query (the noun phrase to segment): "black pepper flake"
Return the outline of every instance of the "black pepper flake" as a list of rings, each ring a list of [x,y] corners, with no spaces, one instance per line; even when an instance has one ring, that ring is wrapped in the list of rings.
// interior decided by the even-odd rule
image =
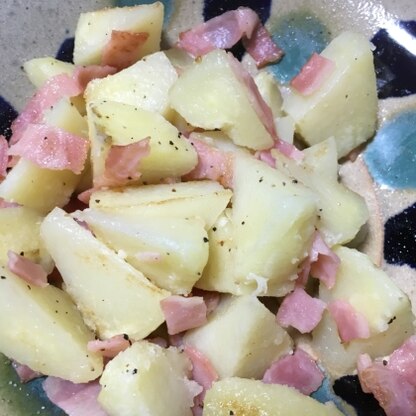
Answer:
[[[213,232],[216,232],[217,228],[215,227],[212,228]]]
[[[135,368],[132,370],[132,374],[134,375],[137,374],[138,371],[137,368]]]
[[[259,180],[259,183],[263,182],[263,178],[262,176]]]
[[[172,192],[176,192],[176,189],[174,188],[170,191]]]
[[[197,272],[197,275],[200,276],[201,276],[201,272]]]
[[[101,202],[100,201],[99,199],[95,199],[95,201],[97,204]]]
[[[179,131],[177,137],[180,138],[181,138],[181,133]]]
[[[174,144],[175,143],[171,140],[170,139],[169,144],[173,146]]]
[[[224,241],[220,241],[220,246],[223,246],[224,245]]]
[[[27,285],[28,290],[31,290],[32,289],[30,285]]]
[[[179,150],[180,149],[176,146],[174,146],[175,148],[175,150]]]
[[[229,414],[231,416],[235,415],[233,414],[235,413],[231,410],[230,409]]]
[[[395,319],[396,319],[396,316],[394,316],[388,321],[388,325],[392,324]]]
[[[284,186],[286,186],[286,182],[283,181],[282,184]]]
[[[203,237],[203,239],[204,243],[208,243],[209,241],[210,240],[206,237]]]
[[[388,364],[388,361],[384,359],[383,358],[382,364],[385,366]]]
[[[292,182],[293,184],[297,184],[298,182],[298,180],[297,179],[293,179]]]
[[[241,225],[244,225],[245,223],[245,221],[243,221],[242,220]]]
[[[5,278],[6,280],[6,276],[1,275],[0,278],[4,280]]]

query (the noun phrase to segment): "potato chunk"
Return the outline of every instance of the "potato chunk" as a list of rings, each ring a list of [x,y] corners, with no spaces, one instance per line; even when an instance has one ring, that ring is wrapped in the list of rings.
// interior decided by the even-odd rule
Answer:
[[[377,98],[376,81],[371,44],[366,37],[360,34],[351,32],[344,32],[334,39],[322,52],[322,56],[334,62],[336,67],[334,71],[317,91],[308,96],[303,96],[294,90],[290,90],[284,96],[283,108],[296,122],[297,131],[310,146],[332,137],[335,139],[339,158],[346,155],[353,149],[371,137],[375,131],[377,116]]]
[[[242,156],[235,158],[233,178],[234,184],[232,223],[233,222],[233,238],[236,243],[236,247],[234,255],[235,281],[250,285],[257,282],[258,293],[263,295],[282,296],[289,292],[293,286],[293,281],[297,273],[297,268],[301,261],[307,256],[316,220],[316,204],[314,194],[300,183],[294,183],[291,178],[272,168],[263,162],[250,157]]]
[[[157,345],[146,341],[140,341],[135,343],[108,363],[100,380],[102,389],[97,400],[110,416],[135,416],[140,415],[163,416],[192,416],[193,397],[192,390],[198,388],[195,382],[189,381],[190,371],[192,367],[190,361],[175,347],[164,349]]]
[[[101,356],[87,350],[88,341],[93,340],[94,336],[83,322],[80,314],[67,294],[61,290],[51,285],[43,288],[30,285],[12,273],[5,266],[0,266],[0,351],[14,360],[46,375],[50,375],[70,380],[77,383],[86,382],[95,379],[101,374],[103,367],[103,361]]]
[[[100,64],[103,49],[111,37],[112,30],[127,31],[138,33],[143,32],[149,34],[148,38],[141,48],[137,57],[139,59],[147,54],[155,52],[159,50],[163,20],[164,7],[160,1],[155,3],[121,8],[108,8],[92,12],[82,13],[79,18],[75,34],[74,59],[75,64],[80,65]]]
[[[275,316],[255,297],[250,295],[236,297],[230,296],[224,298],[214,312],[208,316],[208,322],[201,327],[188,331],[184,337],[184,343],[194,347],[208,357],[221,378],[232,376],[252,378],[261,378],[272,362],[281,356],[290,352],[292,345],[291,337],[276,322]]]
[[[357,234],[369,218],[369,213],[364,199],[349,189],[344,185],[338,182],[338,169],[336,143],[332,138],[303,150],[305,157],[301,162],[297,162],[278,152],[272,153],[276,160],[276,165],[278,169],[295,178],[315,192],[318,198],[319,218],[316,225],[328,245],[344,244],[354,239]]]
[[[228,378],[214,383],[212,387],[207,393],[204,402],[204,416],[279,416],[342,416],[342,413],[337,409],[333,403],[323,404],[311,398],[300,393],[295,389],[283,385],[273,384],[265,384],[260,381],[240,378]]]
[[[370,337],[366,339],[359,339],[353,340],[348,343],[341,343],[335,322],[327,311],[325,312],[322,320],[318,326],[313,332],[313,348],[327,370],[335,377],[350,373],[355,369],[358,354],[367,353],[374,358],[390,354],[396,348],[413,332],[413,317],[409,300],[406,296],[382,270],[375,267],[366,255],[355,250],[344,247],[338,247],[334,250],[341,260],[341,265],[336,277],[336,284],[330,291],[321,283],[319,291],[319,297],[326,302],[338,299],[346,300],[367,319],[370,330]]]
[[[171,90],[170,95],[172,107],[190,123],[194,126],[203,128],[207,130],[222,129],[236,144],[257,150],[268,148],[273,145],[273,140],[250,103],[245,86],[237,79],[230,65],[226,52],[221,50],[216,50],[207,54],[184,71]]]
[[[87,230],[75,222],[73,218],[57,207],[46,217],[41,226],[41,235],[48,250],[55,262],[64,280],[66,290],[75,301],[83,316],[85,322],[93,329],[97,331],[100,338],[109,338],[115,335],[124,334],[135,340],[143,338],[153,331],[165,320],[159,302],[171,293],[156,287],[150,282],[138,271],[128,264],[113,251],[99,241]]]
[[[111,213],[107,213],[90,209],[75,214],[77,218],[87,222],[97,238],[119,253],[123,253],[127,262],[144,274],[159,287],[170,291],[176,294],[189,294],[194,284],[200,277],[208,259],[208,243],[207,234],[204,228],[204,224],[201,220],[170,217],[171,216],[143,215],[130,219]]]

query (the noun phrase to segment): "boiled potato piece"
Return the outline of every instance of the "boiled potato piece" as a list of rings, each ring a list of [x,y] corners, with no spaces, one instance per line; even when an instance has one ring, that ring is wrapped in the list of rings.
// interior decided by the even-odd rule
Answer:
[[[204,404],[203,416],[257,416],[255,415],[267,416],[342,416],[342,413],[337,409],[333,403],[323,404],[299,392],[295,389],[287,386],[276,384],[265,384],[258,380],[252,380],[240,378],[228,378],[214,383],[211,389],[207,393],[205,397]]]
[[[266,71],[261,71],[253,78],[258,88],[261,95],[266,103],[272,111],[274,118],[283,116],[282,109],[283,99],[276,80],[274,76],[270,72]]]
[[[238,80],[230,65],[229,57],[225,51],[216,50],[195,61],[193,65],[184,71],[170,91],[171,106],[193,126],[200,127],[207,130],[222,129],[236,144],[257,150],[273,147],[273,140],[250,103],[248,96],[247,87]]]
[[[197,154],[193,147],[179,132],[174,126],[167,121],[160,114],[129,105],[116,102],[105,101],[91,105],[89,111],[90,117],[88,121],[96,124],[96,135],[91,135],[93,162],[93,166],[97,167],[102,166],[104,162],[95,160],[99,158],[106,159],[110,145],[124,146],[149,138],[150,153],[140,161],[139,169],[142,174],[141,178],[142,182],[157,182],[163,178],[170,177],[179,177],[191,171],[196,165],[198,161]],[[102,138],[104,134],[104,144]]]
[[[65,292],[51,285],[43,288],[31,285],[12,273],[5,266],[0,266],[0,313],[2,317],[0,321],[0,351],[16,361],[44,374],[63,378],[77,383],[86,382],[96,379],[101,373],[103,369],[103,361],[101,356],[87,351],[87,342],[94,339],[93,335],[83,322],[80,314],[68,296]]]
[[[75,68],[75,65],[71,63],[61,61],[52,57],[42,57],[40,58],[35,58],[25,62],[23,68],[26,74],[31,82],[36,88],[40,88],[47,80],[55,76],[63,73],[71,76]]]
[[[114,250],[124,255],[127,262],[140,271],[159,287],[170,291],[176,294],[186,294],[190,293],[194,284],[200,277],[208,259],[208,238],[202,221],[197,219],[189,219],[150,215],[137,217],[132,220],[116,214],[90,209],[75,214],[77,218],[88,223],[97,238]]]
[[[261,378],[272,362],[281,356],[290,352],[292,345],[291,337],[277,323],[275,317],[255,296],[247,295],[237,297],[229,296],[222,299],[218,307],[208,317],[208,321],[205,325],[187,332],[184,337],[184,344],[192,346],[203,353],[212,363],[220,378],[235,376],[251,378]]]
[[[144,56],[159,50],[163,20],[164,10],[162,2],[154,2],[156,3],[120,8],[108,8],[92,12],[82,13],[79,18],[75,34],[74,57],[75,64],[80,65],[100,64],[103,50],[107,43],[111,38],[112,30],[125,31],[136,33],[146,32],[149,36],[145,43],[140,48],[137,58],[139,59]]]
[[[316,203],[314,194],[300,183],[295,183],[287,176],[263,162],[251,157],[244,157],[235,158],[233,177],[234,192],[232,200],[233,204],[232,220],[233,224],[233,238],[236,243],[236,247],[234,255],[235,272],[235,281],[243,283],[257,282],[260,295],[283,296],[293,288],[293,281],[296,277],[298,265],[307,256],[315,228],[316,216]]]
[[[41,168],[29,161],[21,158],[0,184],[0,197],[10,201],[16,202],[25,206],[36,210],[44,214],[48,213],[52,209],[57,206],[61,207],[67,204],[73,192],[79,181],[79,176],[68,170],[58,171]]]
[[[354,239],[361,228],[368,220],[369,214],[365,201],[362,197],[349,189],[338,181],[338,169],[336,145],[333,138],[303,150],[304,158],[301,163],[286,157],[279,152],[273,152],[277,168],[298,180],[315,192],[318,197],[319,219],[316,225],[328,245],[344,244]]]
[[[201,279],[196,282],[195,286],[201,289],[237,295],[248,294],[255,292],[256,286],[255,282],[244,284],[240,284],[234,280],[234,262],[235,242],[233,237],[232,210],[228,208],[217,220],[208,231],[209,247],[209,260],[203,272]]]
[[[127,104],[146,110],[160,113],[165,116],[170,115],[169,100],[169,90],[177,79],[177,72],[166,56],[163,52],[157,52],[142,59],[133,65],[115,74],[102,79],[94,79],[88,85],[84,95],[87,103],[96,102],[100,102],[104,100],[120,102]]]
[[[131,219],[140,218],[147,215],[175,218],[201,218],[204,222],[205,228],[209,229],[224,210],[231,199],[232,191],[224,189],[221,185],[213,181],[193,181],[173,184],[147,185],[136,187],[117,188],[113,190],[99,191],[93,193],[90,199],[90,207]]]
[[[7,252],[11,250],[37,263],[41,264],[47,272],[51,272],[54,266],[51,258],[49,254],[46,250],[40,237],[40,227],[43,217],[37,212],[31,209],[22,206],[14,207],[0,209],[0,264],[7,264],[8,259]]]
[[[332,137],[335,139],[339,158],[346,155],[353,149],[371,137],[375,131],[377,116],[377,100],[376,79],[373,61],[372,46],[368,39],[361,34],[350,32],[344,32],[334,39],[324,50],[321,55],[334,62],[336,67],[334,71],[317,91],[308,96],[303,96],[292,89],[284,95],[283,110],[295,120],[298,132],[310,146]]]
[[[190,386],[197,388],[196,383],[188,380],[192,367],[190,361],[177,348],[164,349],[157,345],[146,341],[139,341],[118,355],[108,363],[100,380],[102,388],[97,400],[109,416],[133,416],[140,415],[163,416],[192,416],[193,397]]]
[[[313,333],[313,341],[312,346],[325,368],[336,377],[350,373],[354,370],[359,354],[367,353],[374,358],[390,354],[395,349],[400,346],[413,330],[413,317],[409,300],[406,296],[382,270],[375,267],[366,255],[355,250],[344,247],[337,247],[333,250],[340,258],[341,264],[337,274],[335,286],[330,290],[321,284],[319,291],[319,297],[326,302],[338,299],[346,300],[367,319],[370,329],[370,338],[353,340],[348,343],[342,343],[338,335],[336,324],[328,312],[324,313],[323,319]]]
[[[145,277],[92,235],[92,233],[75,222],[73,218],[57,207],[46,217],[41,226],[41,235],[45,244],[64,280],[66,290],[75,301],[87,325],[97,332],[99,337],[104,339],[120,334],[126,334],[132,339],[137,340],[143,338],[153,331],[165,320],[159,302],[170,294],[158,288],[148,281]]]

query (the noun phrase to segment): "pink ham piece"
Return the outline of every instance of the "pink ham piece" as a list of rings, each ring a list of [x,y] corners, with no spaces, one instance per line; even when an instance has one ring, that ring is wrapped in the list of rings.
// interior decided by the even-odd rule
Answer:
[[[28,103],[20,115],[12,122],[12,136],[10,140],[10,144],[16,144],[21,138],[28,125],[33,123],[37,123],[42,120],[44,111],[52,107],[61,99],[65,97],[74,97],[84,92],[77,80],[66,74],[59,74],[45,82],[45,83],[37,92]]]
[[[308,395],[317,390],[321,385],[324,379],[324,375],[310,355],[301,349],[297,349],[293,355],[288,355],[274,362],[269,369],[266,370],[263,378],[263,382],[269,384],[280,384],[289,386],[295,388],[303,394]]]
[[[290,84],[296,91],[305,96],[311,95],[319,89],[328,77],[332,74],[335,69],[335,63],[332,61],[314,52],[309,60],[302,68],[299,74],[294,78],[292,80]]]
[[[50,401],[67,413],[68,416],[108,416],[107,414],[98,403],[97,398],[101,388],[97,381],[88,383],[75,384],[69,381],[50,376],[46,378],[43,384],[43,388]]]
[[[93,352],[100,353],[104,357],[110,358],[114,358],[117,354],[127,349],[132,344],[127,334],[113,336],[106,340],[93,340],[88,342],[87,347],[88,351]]]
[[[0,179],[5,177],[7,173],[8,161],[8,143],[6,139],[3,135],[0,135]]]
[[[338,332],[342,342],[348,342],[355,339],[367,339],[370,335],[369,325],[364,315],[354,309],[350,303],[346,301],[338,299],[329,303],[327,307],[331,315],[335,321],[338,329]]]
[[[33,370],[27,366],[25,365],[20,364],[16,362],[13,362],[12,365],[16,372],[19,378],[22,383],[25,383],[39,377],[43,376],[42,373]]]
[[[46,272],[41,265],[35,263],[29,259],[14,252],[10,250],[7,252],[8,258],[8,265],[9,270],[21,278],[28,283],[35,286],[41,287],[45,287],[48,285],[47,276]]]
[[[7,201],[4,199],[0,197],[0,209],[3,208],[13,208],[21,206],[21,205],[15,202],[11,202]]]
[[[290,326],[294,327],[302,333],[309,333],[317,326],[321,319],[326,306],[324,302],[319,299],[311,297],[302,287],[296,287],[294,291],[285,297],[277,313],[277,322],[282,326],[286,328]]]
[[[207,179],[214,180],[220,182],[225,187],[230,188],[232,185],[232,180],[233,158],[231,153],[225,152],[207,144],[200,140],[196,139],[194,134],[191,134],[188,140],[192,144],[198,155],[198,164],[193,170],[184,176],[184,180]]]
[[[218,292],[212,291],[208,291],[200,289],[194,288],[192,291],[192,295],[195,296],[202,296],[206,305],[207,309],[207,315],[208,315],[216,309],[219,303],[220,299],[220,293]]]
[[[412,378],[408,378],[406,372],[401,372],[400,369],[390,365],[391,357],[390,360],[377,360],[373,363],[368,355],[365,354],[359,357],[357,365],[358,375],[363,391],[368,393],[372,393],[386,413],[387,416],[416,416],[416,379]],[[403,352],[407,358],[406,347],[401,347],[392,354],[392,355],[397,351],[400,356]],[[413,355],[413,361],[415,360]]]
[[[147,40],[150,34],[146,32],[135,33],[137,32],[112,30],[111,37],[103,49],[102,57],[101,61],[103,65],[108,65],[117,68],[118,71],[128,67],[133,64],[138,60],[141,47]]]
[[[70,170],[77,174],[81,173],[84,167],[88,154],[88,149],[89,145],[87,140],[83,138],[69,133],[61,129],[56,127],[38,124],[28,124],[19,141],[10,147],[9,151],[9,155],[16,155],[28,160],[43,168],[54,170]]]
[[[316,231],[313,237],[313,241],[311,247],[308,258],[303,262],[301,270],[299,274],[299,283],[305,285],[309,274],[322,281],[329,290],[335,285],[337,272],[340,265],[340,259],[327,245],[318,231]]]
[[[202,325],[206,322],[207,308],[203,298],[195,296],[186,298],[186,297],[176,295],[172,295],[164,299],[160,302],[163,313],[165,317],[169,336],[170,335],[174,335],[190,329],[198,327]]]
[[[416,335],[412,335],[408,340],[406,340],[402,346],[394,351],[390,356],[388,362],[387,367],[392,370],[403,376],[408,382],[412,384],[416,387]]]
[[[141,175],[139,168],[140,161],[150,153],[150,139],[146,138],[137,142],[123,146],[111,146],[105,164],[105,170],[102,176],[94,179],[94,188],[99,188],[107,186],[122,186],[133,180],[137,180]]]
[[[84,91],[88,84],[91,80],[99,78],[103,78],[109,75],[115,74],[117,72],[117,68],[113,66],[107,65],[91,65],[87,66],[80,66],[76,67],[73,74],[73,78],[78,84],[81,91]]]
[[[267,31],[261,23],[259,17],[252,9],[245,7],[241,7],[236,10],[228,11],[219,16],[213,18],[179,35],[179,40],[177,47],[182,48],[195,57],[204,55],[215,49],[229,49],[241,39],[248,52],[253,58],[258,66],[262,66],[268,63],[278,61],[283,54],[282,50],[275,45]]]

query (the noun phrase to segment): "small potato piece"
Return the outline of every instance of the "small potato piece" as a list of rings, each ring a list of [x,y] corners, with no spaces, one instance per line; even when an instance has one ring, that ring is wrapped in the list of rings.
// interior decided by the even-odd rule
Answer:
[[[92,235],[92,233],[75,222],[73,218],[57,207],[46,217],[41,226],[41,235],[45,244],[64,280],[66,290],[75,301],[87,325],[97,332],[99,337],[104,339],[121,334],[127,334],[130,338],[135,340],[142,339],[154,330],[165,320],[159,302],[171,294],[158,288],[148,281],[145,277]]]
[[[258,73],[254,78],[256,84],[262,97],[272,111],[274,118],[283,116],[282,109],[283,100],[276,80],[274,75],[265,70]]]
[[[353,340],[348,343],[341,343],[335,323],[329,313],[325,312],[322,320],[313,333],[312,347],[327,370],[335,377],[349,374],[354,370],[359,354],[367,353],[374,358],[390,354],[393,350],[400,346],[413,330],[413,317],[409,300],[406,296],[382,270],[375,267],[366,255],[355,250],[344,247],[338,247],[334,250],[341,260],[341,264],[337,274],[335,286],[330,290],[321,284],[319,291],[319,298],[326,302],[338,299],[346,300],[367,319],[370,329],[370,337],[366,339],[359,339]]]
[[[235,157],[233,178],[234,186],[232,223],[233,221],[233,238],[236,243],[236,247],[234,255],[235,272],[235,281],[248,284],[257,281],[258,285],[258,295],[282,296],[288,293],[293,287],[293,281],[296,277],[298,265],[307,256],[315,228],[316,216],[316,202],[315,195],[300,183],[295,183],[287,176],[263,162],[247,156]]]
[[[309,145],[315,144],[334,136],[337,147],[338,158],[345,156],[353,149],[371,137],[375,131],[377,116],[377,98],[376,79],[371,48],[371,44],[367,38],[360,34],[351,32],[344,32],[334,39],[324,50],[321,55],[335,63],[336,68],[317,91],[308,96],[303,96],[293,89],[284,94],[283,110],[295,120],[298,132]]]
[[[169,99],[169,90],[177,79],[177,72],[166,56],[163,52],[157,52],[147,56],[133,65],[115,74],[102,79],[94,79],[88,85],[84,95],[87,105],[93,102],[100,102],[104,100],[113,101],[129,104],[138,108],[159,113],[166,117],[170,114]]]
[[[43,57],[39,58],[35,58],[25,62],[23,66],[25,72],[31,82],[36,88],[40,88],[47,80],[55,76],[63,73],[71,76],[75,68],[74,64],[58,60],[52,57]]]
[[[194,284],[200,277],[208,259],[208,239],[202,220],[150,215],[127,219],[122,216],[91,209],[88,209],[75,214],[77,218],[87,222],[96,237],[117,252],[123,253],[127,262],[140,271],[159,287],[170,291],[175,294],[189,294]]]
[[[288,175],[294,177],[315,192],[318,198],[319,218],[316,225],[326,242],[330,246],[347,243],[352,240],[369,218],[369,213],[364,199],[349,189],[338,181],[338,169],[336,143],[332,138],[303,150],[305,157],[301,162],[297,162],[284,156],[279,152],[273,152],[277,168]]]
[[[205,325],[187,332],[184,337],[184,344],[192,346],[203,353],[212,363],[220,378],[235,376],[251,378],[261,378],[272,362],[281,356],[289,353],[292,347],[292,341],[288,334],[277,323],[275,317],[256,297],[249,295],[235,297],[231,296],[223,298],[217,308],[208,317],[208,321]]]
[[[236,144],[256,150],[270,148],[273,144],[273,140],[256,113],[249,100],[245,86],[237,79],[230,65],[226,52],[221,50],[216,50],[207,54],[183,72],[170,91],[171,106],[191,124],[207,130],[222,129]]]
[[[164,349],[157,345],[146,341],[138,341],[126,350],[120,353],[107,364],[100,381],[102,388],[97,400],[110,416],[136,416],[140,415],[163,416],[192,416],[193,397],[190,387],[197,388],[197,384],[188,380],[191,368],[191,364],[184,354],[174,347]]]
[[[12,273],[5,266],[0,266],[0,352],[42,374],[60,377],[78,383],[86,382],[96,379],[101,373],[103,369],[103,360],[99,354],[92,353],[87,350],[87,343],[95,338],[83,322],[80,314],[68,295],[63,291],[51,285],[43,288],[31,285]]]
[[[160,1],[155,3],[121,8],[108,8],[92,12],[82,13],[79,18],[75,34],[74,57],[75,64],[80,65],[100,64],[103,50],[107,43],[111,38],[111,33],[113,30],[124,31],[129,31],[135,33],[145,32],[150,36],[142,46],[137,57],[139,59],[144,56],[159,50],[162,30],[164,6]]]
[[[89,123],[94,123],[95,127],[91,129],[92,160],[94,169],[94,176],[100,176],[111,145],[124,146],[149,138],[150,153],[140,160],[139,170],[142,174],[141,180],[146,183],[153,183],[167,177],[179,177],[191,171],[196,165],[198,161],[198,156],[192,145],[180,134],[178,130],[158,113],[121,103],[108,101],[92,104],[88,110],[89,118]]]
[[[337,409],[333,403],[323,404],[299,392],[295,389],[287,386],[276,384],[265,384],[258,380],[252,380],[240,378],[228,378],[214,383],[211,389],[207,393],[205,397],[204,404],[203,416],[296,416],[342,416],[342,413]]]
[[[51,258],[49,254],[46,250],[40,237],[40,227],[43,217],[37,212],[29,208],[20,206],[16,207],[4,208],[0,209],[0,264],[7,264],[8,260],[7,251],[11,250],[37,263],[40,263],[46,271],[51,272],[54,266]]]
[[[175,218],[200,218],[204,221],[206,230],[210,228],[224,210],[231,199],[232,191],[224,189],[221,185],[213,181],[193,181],[173,184],[147,185],[132,187],[117,188],[112,190],[94,192],[90,199],[90,207],[131,219],[140,218],[147,215]]]

